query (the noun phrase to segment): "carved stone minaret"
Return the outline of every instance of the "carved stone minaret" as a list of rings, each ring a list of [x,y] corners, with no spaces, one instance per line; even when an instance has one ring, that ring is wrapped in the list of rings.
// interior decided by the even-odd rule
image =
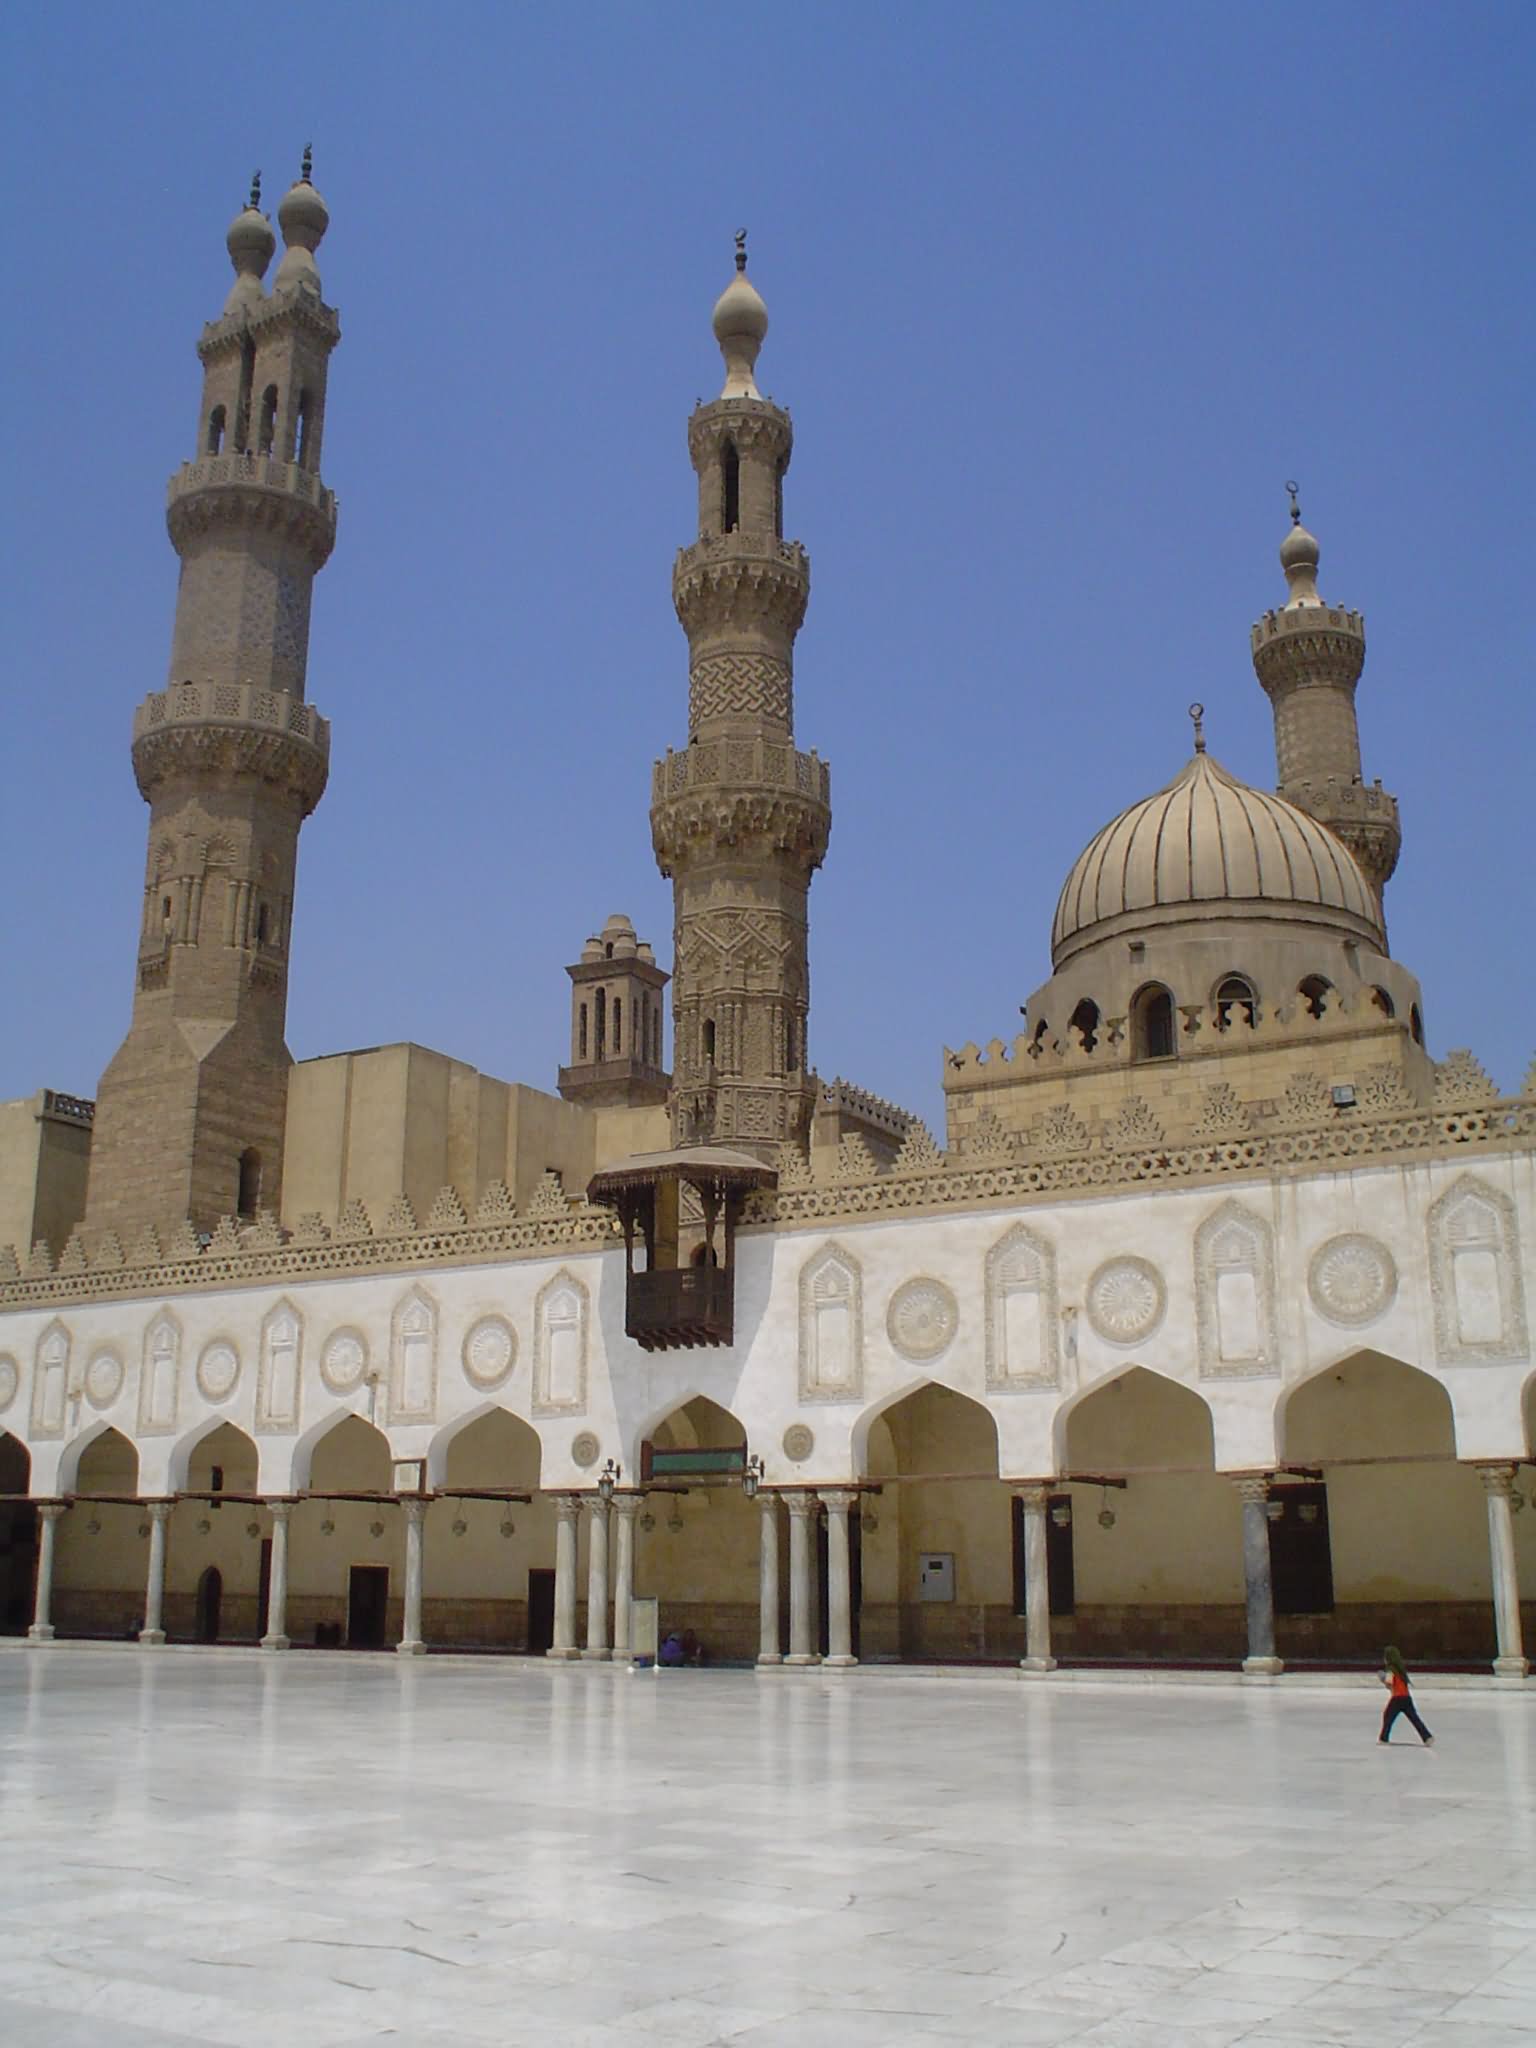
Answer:
[[[572,981],[571,1064],[559,1070],[560,1096],[592,1108],[657,1106],[667,1100],[669,1078],[663,1066],[663,993],[670,976],[656,965],[651,945],[638,939],[629,917],[616,913],[608,918],[601,932],[587,939],[580,961],[566,969]]]
[[[1274,716],[1280,794],[1324,823],[1348,847],[1376,893],[1378,903],[1399,856],[1401,832],[1396,800],[1377,783],[1363,783],[1355,693],[1366,655],[1363,615],[1324,604],[1317,591],[1318,540],[1301,525],[1295,487],[1290,485],[1293,527],[1279,550],[1290,593],[1284,607],[1269,612],[1251,630],[1252,655],[1258,678],[1271,700]]]
[[[259,206],[259,180],[227,236],[236,279],[220,318],[205,328],[197,348],[205,370],[195,454],[169,481],[167,524],[182,563],[167,687],[148,696],[133,717],[133,769],[151,814],[132,1026],[98,1089],[87,1218],[91,1231],[192,1219],[198,1228],[279,1205],[289,1056],[284,1031],[299,829],[326,787],[330,727],[305,701],[311,585],[334,545],[336,505],[319,476],[328,358],[340,335],[336,313],[323,302],[314,255],[329,222],[305,153],[303,173],[277,210],[286,248],[269,296],[262,284],[276,240]]]
[[[689,449],[699,483],[699,540],[679,553],[673,575],[674,605],[690,644],[689,746],[655,764],[651,815],[654,847],[662,874],[673,878],[675,905],[673,1135],[677,1145],[721,1143],[774,1155],[779,1145],[807,1146],[816,1091],[807,1060],[808,973],[807,902],[810,879],[825,854],[830,830],[830,775],[826,763],[793,747],[793,647],[808,598],[809,566],[805,548],[783,538],[783,481],[793,445],[789,415],[759,393],[752,374],[768,322],[764,303],[745,275],[744,236],[738,238],[736,276],[714,308],[713,325],[728,371],[721,397],[696,408],[689,422]]]

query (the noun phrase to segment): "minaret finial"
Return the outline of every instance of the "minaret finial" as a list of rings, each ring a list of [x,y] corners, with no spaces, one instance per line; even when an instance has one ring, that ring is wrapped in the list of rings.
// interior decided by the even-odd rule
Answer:
[[[746,247],[747,232],[744,228],[735,234],[735,266],[739,275],[745,272],[747,263]]]
[[[1298,525],[1302,522],[1299,504],[1299,484],[1293,480],[1287,480],[1285,487],[1290,499],[1290,513],[1293,524]]]
[[[1199,702],[1192,702],[1188,708],[1188,714],[1192,722],[1194,731],[1194,747],[1197,755],[1203,755],[1206,750],[1203,721],[1205,706]]]
[[[248,203],[248,207],[252,210],[260,211],[261,183],[261,173],[258,168],[252,175]]]
[[[312,144],[306,143],[303,153],[300,182],[307,184],[312,182],[312,171],[313,159]]]
[[[735,274],[714,308],[713,329],[726,363],[727,377],[721,396],[757,398],[761,396],[754,380],[755,363],[768,326],[768,311],[755,287],[746,276],[746,230],[740,230],[735,237]]]

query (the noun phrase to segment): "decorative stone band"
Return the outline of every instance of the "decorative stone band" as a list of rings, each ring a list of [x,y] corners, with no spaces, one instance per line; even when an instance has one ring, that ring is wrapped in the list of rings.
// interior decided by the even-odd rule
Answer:
[[[237,353],[247,337],[256,337],[267,329],[287,325],[306,328],[316,337],[333,348],[341,336],[337,311],[307,294],[284,293],[214,322],[206,323],[197,345],[199,357],[205,364],[223,355]]]
[[[758,737],[700,742],[680,752],[670,751],[654,766],[651,817],[654,847],[663,875],[673,875],[678,865],[725,845],[791,852],[812,869],[821,863],[830,835],[830,768],[816,755]]]
[[[1365,658],[1365,625],[1360,612],[1322,606],[1272,610],[1253,626],[1251,634],[1252,659],[1261,684],[1270,695],[1302,683],[1324,683],[1339,687],[1351,686],[1358,680]]]
[[[1377,784],[1329,782],[1320,785],[1310,781],[1289,781],[1282,786],[1282,794],[1329,828],[1347,846],[1378,892],[1395,869],[1401,844],[1401,824],[1397,800]]]
[[[207,456],[182,466],[170,479],[167,489],[167,529],[179,552],[193,539],[222,523],[287,529],[306,549],[316,570],[329,558],[336,537],[337,505],[334,493],[323,486],[318,475],[294,462],[246,452]]]
[[[745,1222],[780,1225],[1047,1202],[1135,1189],[1154,1182],[1220,1183],[1236,1177],[1292,1179],[1332,1161],[1439,1160],[1464,1162],[1470,1153],[1530,1151],[1536,1144],[1536,1099],[1526,1097],[1453,1112],[1392,1116],[1229,1143],[1139,1152],[1105,1152],[957,1169],[938,1153],[932,1166],[914,1170],[902,1162],[860,1181],[813,1182],[748,1196]],[[331,1236],[318,1224],[285,1243],[274,1225],[263,1248],[244,1247],[232,1229],[204,1248],[188,1227],[171,1253],[129,1262],[110,1232],[103,1242],[104,1262],[88,1264],[78,1237],[71,1239],[56,1272],[46,1245],[35,1246],[23,1278],[13,1249],[0,1247],[0,1308],[121,1297],[159,1297],[169,1292],[236,1287],[334,1274],[537,1258],[563,1248],[602,1250],[614,1243],[620,1226],[610,1211],[585,1207],[490,1222],[435,1224],[436,1215],[463,1209],[441,1196],[425,1227],[414,1229],[407,1208],[397,1229],[390,1214],[380,1235]]]
[[[677,552],[673,576],[673,602],[680,622],[689,636],[728,623],[755,621],[769,624],[791,639],[798,631],[808,603],[810,578],[808,553],[800,543],[779,541],[750,533],[738,532],[707,538]]]
[[[147,697],[134,714],[132,753],[139,790],[149,801],[160,784],[182,772],[197,773],[209,769],[250,776],[290,789],[308,815],[323,793],[327,779],[331,723],[300,698],[253,684],[185,681]]]
[[[697,407],[688,422],[688,441],[691,460],[696,471],[717,459],[727,438],[741,451],[763,450],[787,467],[794,439],[790,415],[768,399],[737,397],[724,398]]]

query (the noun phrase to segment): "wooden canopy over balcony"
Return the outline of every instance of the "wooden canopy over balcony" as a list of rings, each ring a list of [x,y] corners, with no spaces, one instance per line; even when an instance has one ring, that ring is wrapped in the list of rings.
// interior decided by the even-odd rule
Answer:
[[[717,1147],[698,1147],[635,1156],[594,1176],[588,1186],[588,1200],[615,1209],[623,1225],[626,1255],[626,1333],[647,1351],[732,1343],[734,1335],[734,1233],[744,1198],[752,1188],[776,1186],[777,1171],[753,1156]],[[703,1217],[702,1237],[682,1258],[681,1188],[686,1184],[697,1193]],[[636,1267],[636,1236],[642,1245],[643,1265]]]

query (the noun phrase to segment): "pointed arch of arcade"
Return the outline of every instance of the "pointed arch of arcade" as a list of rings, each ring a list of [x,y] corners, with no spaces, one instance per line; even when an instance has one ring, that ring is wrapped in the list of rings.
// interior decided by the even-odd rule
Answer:
[[[759,1512],[747,1498],[735,1470],[661,1471],[642,1482],[640,1461],[648,1444],[654,1454],[744,1450],[749,1433],[737,1413],[699,1389],[681,1388],[647,1410],[633,1440],[634,1469],[625,1469],[622,1485],[642,1488],[644,1497],[634,1536],[634,1589],[638,1595],[657,1599],[660,1635],[691,1630],[709,1661],[745,1661],[755,1653],[759,1635]],[[587,1544],[596,1524],[588,1523]]]
[[[59,1461],[57,1484],[60,1494],[107,1492],[128,1494],[138,1492],[139,1455],[132,1441],[109,1423],[99,1421],[80,1432],[66,1447]]]
[[[456,1479],[468,1484],[463,1472],[456,1469],[475,1451],[483,1452],[493,1443],[517,1450],[517,1475],[504,1481],[508,1488],[539,1485],[543,1445],[537,1429],[508,1405],[493,1398],[484,1400],[439,1428],[430,1441],[427,1454],[427,1484],[435,1490],[450,1489]]]
[[[897,1454],[892,1419],[910,1403],[942,1404],[949,1399],[962,1405],[954,1414],[970,1413],[972,1430],[979,1445],[983,1439],[982,1418],[990,1435],[990,1446],[979,1465],[966,1468],[966,1477],[996,1477],[1000,1469],[997,1427],[994,1415],[981,1401],[929,1376],[916,1373],[859,1412],[850,1433],[851,1468],[859,1477],[877,1477],[870,1458],[886,1459]],[[895,1476],[899,1468],[890,1465],[887,1476]]]
[[[1185,1380],[1138,1361],[1130,1360],[1082,1387],[1058,1406],[1052,1423],[1058,1471],[1072,1471],[1074,1420],[1090,1403],[1118,1388],[1122,1399],[1128,1387],[1137,1394],[1139,1400],[1166,1403],[1169,1412],[1186,1416],[1191,1431],[1196,1431],[1198,1419],[1203,1419],[1204,1435],[1194,1462],[1214,1464],[1215,1419],[1211,1406],[1199,1388]],[[1136,1462],[1154,1463],[1149,1456]]]
[[[205,1419],[181,1436],[171,1450],[166,1473],[171,1493],[211,1490],[211,1478],[195,1468],[202,1465],[219,1466],[226,1471],[228,1492],[253,1494],[257,1488],[259,1453],[255,1439],[228,1419],[216,1415]],[[235,1467],[237,1476],[229,1476],[231,1467]]]
[[[1485,1660],[1495,1652],[1486,1496],[1477,1467],[1457,1460],[1457,1426],[1451,1392],[1437,1376],[1390,1354],[1360,1346],[1288,1386],[1277,1406],[1277,1442],[1284,1472],[1271,1494],[1286,1509],[1292,1499],[1313,1509],[1310,1540],[1322,1558],[1312,1577],[1326,1589],[1327,1602],[1290,1616],[1276,1542],[1287,1517],[1272,1526],[1280,1654],[1377,1657],[1384,1642],[1396,1643],[1408,1658]]]
[[[294,1441],[290,1466],[288,1491],[298,1494],[317,1487],[313,1471],[316,1452],[349,1423],[355,1423],[381,1444],[387,1467],[389,1456],[389,1445],[386,1435],[361,1412],[359,1406],[348,1405],[335,1407],[315,1422]],[[387,1476],[381,1483],[386,1488],[390,1482]]]
[[[514,1652],[541,1651],[548,1646],[548,1612],[554,1574],[556,1512],[553,1496],[540,1492],[543,1444],[536,1428],[502,1401],[488,1397],[434,1433],[427,1450],[427,1483],[433,1497],[425,1512],[422,1567],[422,1637],[427,1643]]]
[[[1536,1369],[1526,1379],[1522,1394],[1522,1405],[1524,1422],[1526,1454],[1532,1463],[1536,1465]]]

